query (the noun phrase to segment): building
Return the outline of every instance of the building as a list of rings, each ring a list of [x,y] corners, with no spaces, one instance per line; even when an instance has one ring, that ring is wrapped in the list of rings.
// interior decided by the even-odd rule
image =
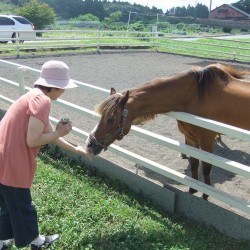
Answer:
[[[250,14],[247,13],[237,8],[232,5],[228,4],[224,4],[212,10],[211,11],[209,14],[209,19],[227,19],[236,20],[249,19],[250,21]]]

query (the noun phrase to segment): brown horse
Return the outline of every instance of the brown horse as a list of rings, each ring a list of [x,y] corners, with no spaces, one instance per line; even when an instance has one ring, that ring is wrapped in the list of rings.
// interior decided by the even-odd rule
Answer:
[[[100,122],[90,134],[87,140],[87,147],[89,151],[95,155],[99,154],[103,149],[106,150],[108,146],[116,140],[120,140],[129,132],[131,125],[141,123],[153,118],[158,114],[165,113],[170,111],[185,112],[242,128],[250,130],[250,124],[248,119],[250,107],[250,82],[240,79],[249,72],[237,70],[229,66],[218,64],[212,64],[202,68],[201,67],[176,74],[176,75],[154,80],[145,84],[123,92],[122,94],[118,94],[112,87],[110,96],[96,107],[96,112],[101,114]],[[181,121],[177,121],[179,130],[185,135],[185,142],[189,145],[209,152],[213,152],[213,141],[219,133],[187,123]],[[205,183],[211,186],[211,164],[205,162],[201,162]],[[191,167],[192,177],[198,180],[198,174],[199,160],[189,156],[189,163]],[[191,188],[188,190],[192,193],[197,191]],[[203,194],[204,199],[208,198],[207,194]]]

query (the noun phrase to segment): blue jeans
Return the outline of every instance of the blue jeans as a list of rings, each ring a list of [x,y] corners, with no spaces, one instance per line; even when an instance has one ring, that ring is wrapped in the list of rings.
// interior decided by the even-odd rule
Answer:
[[[12,239],[13,237],[15,240],[15,245],[19,248],[25,247],[31,243],[39,234],[37,217],[37,213],[32,201],[30,189],[24,188],[18,188],[5,186],[0,183],[0,240]]]

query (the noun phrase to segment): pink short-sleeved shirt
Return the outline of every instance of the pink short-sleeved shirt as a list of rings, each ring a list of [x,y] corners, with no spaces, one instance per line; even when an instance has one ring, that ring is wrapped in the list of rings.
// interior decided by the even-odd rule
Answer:
[[[15,103],[11,105],[3,119],[0,122],[0,183],[7,186],[22,188],[30,188],[33,180],[36,168],[36,157],[41,147],[28,148],[26,141],[27,129],[30,116],[36,117],[44,123],[44,132],[47,131],[49,123],[49,116],[51,104],[50,98],[48,98],[39,88],[35,88],[30,91],[19,98]]]

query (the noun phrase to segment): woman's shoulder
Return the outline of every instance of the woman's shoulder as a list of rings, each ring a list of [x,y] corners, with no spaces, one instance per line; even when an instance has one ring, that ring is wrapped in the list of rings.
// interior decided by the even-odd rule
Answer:
[[[43,93],[40,89],[36,88],[33,89],[31,89],[28,93],[27,91],[27,96],[28,94],[29,98],[34,99],[38,99],[42,101],[49,102],[50,102],[50,98]]]

